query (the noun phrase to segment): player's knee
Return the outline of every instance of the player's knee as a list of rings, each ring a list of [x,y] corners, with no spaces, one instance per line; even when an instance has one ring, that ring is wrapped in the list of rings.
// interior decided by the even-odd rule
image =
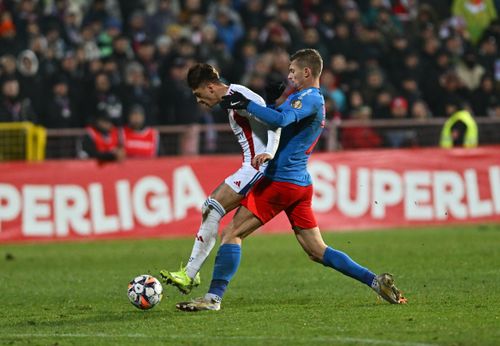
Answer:
[[[213,216],[219,219],[222,218],[225,214],[226,212],[223,206],[215,199],[211,197],[208,197],[203,204],[201,209],[202,215],[203,220],[205,220],[211,211],[215,211],[214,212]]]
[[[221,237],[221,242],[222,244],[229,243],[241,242],[242,239],[237,235],[236,230],[230,227],[226,227],[222,232]]]
[[[208,202],[209,202],[208,198],[203,204],[201,208],[202,218],[204,221],[208,215],[209,211],[210,213],[210,208]]]

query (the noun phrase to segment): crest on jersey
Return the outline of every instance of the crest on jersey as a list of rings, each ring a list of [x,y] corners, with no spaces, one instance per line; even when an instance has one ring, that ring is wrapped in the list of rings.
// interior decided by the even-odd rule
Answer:
[[[300,109],[302,106],[302,101],[298,99],[291,102],[292,107],[296,109]]]

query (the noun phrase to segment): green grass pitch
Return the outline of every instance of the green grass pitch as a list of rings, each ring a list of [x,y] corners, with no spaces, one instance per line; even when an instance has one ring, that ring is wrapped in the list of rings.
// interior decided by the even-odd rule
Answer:
[[[160,305],[149,311],[140,311],[129,303],[126,294],[127,282],[138,274],[150,273],[158,277],[159,270],[165,268],[175,269],[190,254],[192,239],[137,240],[0,246],[0,289],[2,300],[0,318],[0,345],[7,345],[167,345],[293,345],[297,344],[354,345],[500,345],[500,225],[483,225],[477,226],[371,232],[323,233],[327,243],[350,254],[354,259],[376,272],[389,271],[395,274],[397,283],[409,300],[409,305],[396,306],[377,301],[374,292],[351,279],[309,260],[292,235],[255,235],[245,240],[241,267],[226,293],[221,312],[186,313],[175,311],[175,302],[186,299],[171,287],[164,286],[166,295]],[[209,284],[214,257],[212,253],[202,272],[202,285],[190,297],[204,294]]]

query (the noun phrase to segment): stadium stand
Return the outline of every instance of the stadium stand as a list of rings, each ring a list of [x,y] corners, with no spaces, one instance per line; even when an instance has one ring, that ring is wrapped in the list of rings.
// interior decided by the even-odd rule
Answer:
[[[325,64],[321,88],[327,100],[328,125],[318,150],[330,150],[381,147],[438,146],[440,132],[445,120],[445,103],[451,97],[458,97],[465,102],[479,125],[479,144],[500,143],[500,28],[498,0],[420,0],[338,0],[334,1],[308,0],[224,0],[212,1],[190,0],[61,0],[47,1],[25,0],[2,0],[0,4],[0,123],[28,121],[47,128],[47,158],[77,157],[79,139],[98,112],[105,111],[117,126],[121,125],[132,106],[139,105],[144,109],[146,125],[157,127],[161,136],[162,155],[237,152],[237,146],[231,138],[224,113],[219,110],[209,111],[199,108],[185,83],[185,74],[192,63],[202,61],[215,65],[228,82],[241,83],[263,95],[267,82],[286,78],[288,53],[307,46],[321,51]],[[369,130],[371,140],[354,142],[348,138],[362,134]],[[2,141],[0,145],[11,147],[13,142]]]

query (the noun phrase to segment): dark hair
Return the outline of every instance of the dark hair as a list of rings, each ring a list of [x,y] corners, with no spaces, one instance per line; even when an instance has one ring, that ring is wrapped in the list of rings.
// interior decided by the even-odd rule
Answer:
[[[292,62],[296,60],[299,66],[303,67],[308,67],[311,69],[313,77],[319,77],[322,71],[323,67],[323,61],[318,51],[314,49],[306,48],[308,49],[303,49],[298,51],[291,56],[290,61]]]
[[[191,67],[188,72],[187,77],[187,82],[189,87],[194,90],[207,83],[215,83],[220,82],[219,74],[216,69],[212,66],[208,64],[204,63],[198,63]]]

